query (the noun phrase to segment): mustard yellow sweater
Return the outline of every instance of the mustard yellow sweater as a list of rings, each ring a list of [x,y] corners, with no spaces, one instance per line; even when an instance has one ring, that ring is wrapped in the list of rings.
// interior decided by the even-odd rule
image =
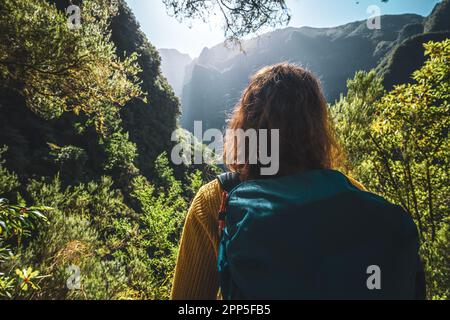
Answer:
[[[216,180],[202,187],[194,199],[187,216],[181,240],[175,273],[172,291],[172,300],[214,300],[219,298],[219,280],[217,263],[218,255],[219,238],[218,225],[218,214],[221,201],[221,197],[222,191],[219,182]],[[365,190],[364,186],[353,179],[349,178],[352,183],[360,189]]]

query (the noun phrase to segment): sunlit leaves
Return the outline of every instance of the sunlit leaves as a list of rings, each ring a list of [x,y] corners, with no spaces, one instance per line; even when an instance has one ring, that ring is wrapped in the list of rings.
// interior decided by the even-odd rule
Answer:
[[[39,223],[45,222],[47,217],[41,212],[49,211],[52,209],[48,207],[27,207],[22,204],[14,205],[9,204],[8,200],[0,198],[0,240],[6,240],[14,236],[20,239],[25,236],[29,236],[32,229]]]
[[[365,73],[358,73],[353,80],[349,80],[349,93],[332,108],[339,136],[348,153],[348,169],[370,189],[403,206],[411,215],[417,224],[422,242],[421,252],[426,263],[429,297],[445,299],[449,294],[448,283],[450,275],[448,254],[442,255],[448,245],[448,238],[443,238],[444,230],[448,230],[450,199],[450,143],[449,139],[450,115],[450,39],[439,43],[431,42],[425,45],[427,60],[424,66],[413,74],[414,83],[396,86],[391,92],[384,94],[379,89],[380,79]]]
[[[48,220],[45,214],[51,211],[51,207],[39,206],[27,207],[25,200],[18,193],[16,203],[11,205],[7,199],[0,198],[0,267],[6,261],[15,259],[14,251],[22,245],[23,239],[29,238],[34,230],[39,226],[47,222]],[[7,297],[12,298],[16,291],[27,291],[30,286],[33,290],[39,288],[32,280],[38,276],[38,271],[33,271],[31,267],[24,269],[17,269],[16,274],[19,278],[19,285],[17,285],[14,277],[10,274],[5,274],[3,268],[0,268],[0,297]],[[0,181],[7,179],[12,176],[7,170],[3,168],[0,154]],[[0,190],[0,193],[12,191],[12,187],[6,189]],[[3,177],[3,173],[8,174]]]
[[[91,0],[83,1],[82,10],[82,27],[75,30],[69,28],[64,14],[45,1],[35,0],[3,0],[0,11],[0,85],[17,91],[24,96],[28,107],[45,118],[59,117],[64,111],[83,112],[91,115],[95,118],[98,130],[102,132],[105,108],[121,107],[132,98],[143,96],[137,74],[140,70],[136,62],[137,58],[136,53],[121,61],[116,54],[116,49],[110,40],[109,21],[115,9],[110,0]]]
[[[21,290],[26,291],[27,291],[29,287],[30,287],[35,290],[39,288],[37,284],[34,283],[34,279],[39,275],[39,271],[35,271],[30,267],[26,268],[28,269],[16,269],[15,274],[21,279],[20,288]]]

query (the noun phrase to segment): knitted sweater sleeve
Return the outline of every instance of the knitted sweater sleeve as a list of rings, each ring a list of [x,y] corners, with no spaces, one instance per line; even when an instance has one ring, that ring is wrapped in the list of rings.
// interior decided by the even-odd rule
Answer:
[[[214,181],[201,188],[192,203],[187,216],[181,240],[177,261],[171,296],[173,300],[215,300],[218,296],[219,284],[217,266],[219,236],[218,231],[218,221],[217,214],[219,210],[221,189],[218,181]]]

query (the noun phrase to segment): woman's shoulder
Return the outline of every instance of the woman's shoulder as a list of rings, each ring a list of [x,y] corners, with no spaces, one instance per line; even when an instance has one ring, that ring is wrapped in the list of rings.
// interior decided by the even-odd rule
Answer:
[[[193,202],[194,214],[202,220],[209,219],[216,216],[220,207],[222,189],[219,182],[216,178],[215,180],[208,183],[202,186],[199,190]]]
[[[222,188],[218,180],[216,179],[202,186],[199,190],[194,201],[202,210],[199,210],[199,214],[202,215],[206,214],[208,215],[215,214],[220,206],[222,190]],[[367,188],[362,184],[353,178],[349,175],[345,175],[351,184],[357,188],[363,191],[367,191]]]
[[[221,187],[219,181],[216,179],[202,186],[199,190],[197,196],[202,198],[203,201],[207,202],[214,201],[218,199],[220,199],[221,191],[222,193]]]

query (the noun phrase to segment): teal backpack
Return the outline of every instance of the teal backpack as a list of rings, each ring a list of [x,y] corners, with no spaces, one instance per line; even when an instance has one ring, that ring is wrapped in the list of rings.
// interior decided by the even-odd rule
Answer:
[[[331,170],[315,170],[278,178],[241,182],[236,174],[227,173],[218,177],[224,191],[219,218],[219,227],[222,232],[219,249],[218,266],[222,296],[226,300],[248,300],[351,299],[425,299],[424,273],[418,254],[419,243],[417,229],[411,217],[401,208],[376,195],[356,188],[343,173]]]

